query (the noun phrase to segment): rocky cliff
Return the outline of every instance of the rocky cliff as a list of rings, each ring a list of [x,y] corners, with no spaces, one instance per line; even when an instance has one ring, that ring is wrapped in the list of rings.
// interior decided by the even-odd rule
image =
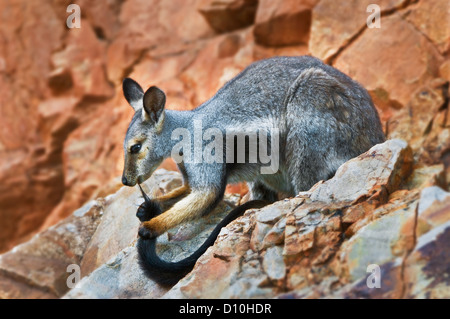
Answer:
[[[332,179],[320,182],[308,191],[257,210],[250,210],[222,230],[214,245],[200,258],[192,271],[174,287],[162,287],[145,277],[138,265],[135,244],[139,223],[135,215],[137,206],[144,201],[136,189],[124,187],[109,196],[89,202],[69,217],[37,235],[27,242],[0,256],[0,298],[293,298],[450,298],[449,266],[450,262],[450,193],[445,191],[446,185],[443,165],[415,166],[411,148],[404,140],[394,139],[375,146],[367,152],[342,165]],[[192,223],[182,225],[158,238],[158,252],[164,259],[175,260],[185,257],[203,242],[211,230],[228,211],[239,202],[240,197],[227,195],[215,212]],[[145,184],[146,191],[158,196],[181,184],[179,173],[160,170]],[[77,269],[78,279],[73,278],[73,269]]]
[[[47,1],[7,0],[0,3],[0,107],[2,124],[0,130],[0,251],[8,252],[0,256],[0,297],[61,297],[67,293],[67,265],[72,264],[81,266],[81,286],[69,292],[65,297],[202,297],[215,275],[223,275],[224,285],[215,287],[216,297],[290,297],[448,297],[448,242],[450,159],[449,83],[450,79],[450,7],[446,0],[333,1],[329,0],[228,0],[219,2],[208,0],[159,1],[125,0],[77,1],[82,12],[81,29],[68,29],[66,25],[68,0]],[[124,101],[120,87],[123,77],[131,76],[144,86],[159,85],[168,95],[168,108],[191,109],[212,96],[218,88],[253,61],[276,55],[298,55],[311,54],[342,70],[367,88],[375,102],[390,142],[346,164],[332,180],[321,183],[308,192],[258,211],[250,212],[224,230],[215,245],[201,259],[192,273],[167,292],[144,279],[136,266],[134,244],[138,222],[134,214],[140,199],[137,190],[121,188],[119,178],[122,168],[122,141],[133,111]],[[189,253],[228,208],[241,200],[231,193],[245,194],[245,184],[229,188],[229,196],[217,215],[207,217],[206,223],[187,225],[171,233],[161,245],[161,252],[169,258]],[[160,171],[146,186],[150,192],[164,192],[180,182],[176,172]],[[379,265],[383,274],[381,289],[369,289],[366,282],[368,264]],[[381,10],[381,28],[367,28],[367,6],[376,2]],[[162,168],[173,169],[172,162],[165,162]]]

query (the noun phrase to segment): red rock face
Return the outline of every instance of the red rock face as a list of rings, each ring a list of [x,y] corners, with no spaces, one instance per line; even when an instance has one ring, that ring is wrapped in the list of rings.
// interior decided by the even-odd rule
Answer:
[[[281,2],[266,0],[260,0],[260,4],[257,12],[254,31],[256,42],[268,46],[283,46],[299,44],[308,42],[312,10],[318,2],[317,0],[304,0],[300,1],[296,0],[281,1]]]
[[[415,159],[428,164],[444,163],[449,168],[450,117],[448,113],[449,49],[449,28],[442,27],[450,20],[447,0],[417,1],[381,1],[381,29],[368,29],[366,25],[368,1],[354,1],[353,5],[338,5],[336,1],[231,1],[193,0],[173,1],[121,0],[79,1],[82,15],[81,29],[68,29],[66,25],[68,1],[41,2],[22,0],[0,2],[0,181],[0,251],[4,251],[70,214],[88,200],[117,189],[123,158],[122,143],[128,123],[133,113],[122,96],[121,81],[128,75],[144,86],[157,85],[166,91],[169,109],[192,109],[210,97],[226,82],[253,61],[276,55],[315,55],[340,69],[363,84],[373,97],[383,121],[393,136],[411,141]],[[229,187],[234,192],[245,192],[245,187]],[[164,167],[173,168],[172,162],[166,162]],[[425,88],[429,95],[420,95]]]

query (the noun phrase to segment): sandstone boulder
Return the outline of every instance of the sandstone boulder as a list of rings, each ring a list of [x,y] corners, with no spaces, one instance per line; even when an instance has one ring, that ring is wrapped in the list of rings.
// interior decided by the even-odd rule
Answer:
[[[420,88],[427,84],[438,75],[438,69],[442,62],[442,58],[437,49],[428,40],[424,35],[417,31],[415,27],[403,19],[400,14],[396,13],[383,18],[381,29],[365,29],[336,59],[333,65],[359,82],[368,90],[380,112],[381,117],[383,121],[387,120],[395,110],[404,107],[410,100],[412,95]],[[397,62],[393,65],[389,65],[386,61],[394,58]],[[357,67],[357,65],[364,65],[364,67]]]
[[[425,166],[413,166],[411,149],[405,141],[393,139],[375,146],[365,153],[343,164],[332,179],[318,183],[309,190],[260,209],[252,209],[222,229],[216,241],[197,262],[193,270],[173,287],[161,287],[146,277],[138,266],[135,245],[139,223],[134,214],[142,199],[138,189],[123,187],[109,195],[90,202],[71,216],[0,257],[0,296],[7,298],[155,298],[449,298],[448,266],[449,200],[443,165]],[[158,254],[168,260],[178,260],[188,255],[203,242],[211,230],[227,212],[239,202],[240,196],[227,196],[214,213],[171,230],[158,239]],[[158,170],[144,186],[146,192],[152,196],[157,196],[181,185],[179,173]],[[69,264],[79,266],[81,281],[69,291],[68,283],[73,279],[68,269]],[[375,282],[380,288],[373,288]]]
[[[203,15],[210,25],[216,32],[221,33],[232,31],[239,29],[244,28],[253,24],[258,4],[258,0],[227,0],[223,1],[207,0],[202,0],[198,7],[199,12]]]
[[[300,1],[296,0],[282,1],[281,2],[266,0],[260,0],[256,16],[254,32],[256,42],[266,46],[283,46],[299,44],[308,42],[311,23],[311,12],[318,0],[306,0]]]
[[[73,213],[73,215],[34,237],[29,241],[16,247],[11,251],[0,256],[0,298],[6,298],[10,299],[17,298],[23,299],[46,298],[59,298],[68,290],[67,281],[69,274],[68,269],[69,265],[78,265],[82,259],[86,248],[100,221],[104,206],[103,200],[97,200],[89,203]]]
[[[354,0],[344,2],[340,2],[329,0],[319,2],[312,12],[312,18],[311,37],[309,42],[309,46],[312,54],[324,60],[328,60],[332,58],[350,43],[367,27],[366,23],[371,12],[367,12],[368,6],[373,3],[369,0],[358,1]],[[401,7],[409,1],[404,0],[387,0],[376,2],[382,12],[390,12],[397,8]]]
[[[342,165],[339,171],[348,173],[338,174],[330,180],[317,186],[293,199],[287,199],[256,211],[250,211],[224,229],[215,245],[202,256],[193,271],[170,290],[163,298],[284,298],[288,297],[303,298],[381,297],[400,298],[411,295],[402,288],[408,280],[413,280],[417,288],[421,284],[414,278],[405,278],[401,268],[416,247],[417,223],[417,205],[426,198],[447,198],[444,191],[434,191],[436,196],[427,187],[430,177],[415,181],[415,190],[407,190],[407,179],[411,172],[411,153],[406,143],[399,141],[389,141],[375,147],[356,159]],[[380,188],[387,192],[382,197],[379,192],[369,192],[362,197],[347,191],[347,187],[353,188],[346,176],[359,178],[367,191],[373,188],[373,167],[379,167],[384,173],[386,184],[377,179]],[[369,288],[366,282],[370,272],[369,265],[378,265],[381,270],[381,289]],[[438,287],[436,296],[448,295],[448,283],[443,279],[437,279],[434,286]],[[316,195],[322,193],[321,187],[328,189],[326,197]],[[341,187],[329,188],[333,184],[341,180]],[[441,260],[435,252],[430,259]],[[378,160],[376,154],[382,149],[383,155]],[[218,276],[222,277],[220,283],[213,280]],[[352,166],[359,167],[358,173]],[[419,276],[424,275],[419,268]],[[380,160],[379,165],[372,162]]]
[[[416,26],[415,27],[428,37],[437,47],[442,54],[449,52],[450,46],[450,29],[449,25],[450,17],[450,11],[448,2],[441,0],[432,0],[428,1],[419,1],[412,9],[410,14],[405,18]],[[443,26],[441,22],[445,22]]]
[[[73,270],[68,266],[75,266],[80,272],[80,277],[84,277],[131,244],[136,238],[139,222],[135,215],[136,210],[142,201],[139,189],[124,187],[108,196],[91,201],[76,211],[69,217],[35,236],[29,241],[0,256],[0,298],[59,298],[69,290],[68,283]],[[160,170],[144,185],[149,194],[161,194],[181,184],[180,174]]]

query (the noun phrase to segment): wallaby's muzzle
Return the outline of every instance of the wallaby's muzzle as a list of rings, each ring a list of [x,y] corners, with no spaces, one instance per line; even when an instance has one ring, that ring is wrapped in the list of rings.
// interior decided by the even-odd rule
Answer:
[[[132,187],[136,185],[138,182],[138,180],[125,176],[125,174],[123,174],[122,179],[122,181],[123,185]]]
[[[136,163],[134,158],[129,156],[128,154],[125,154],[124,167],[122,175],[122,181],[123,185],[131,187],[135,186],[139,181],[138,175],[139,175],[137,170],[138,170],[137,166],[138,164]]]
[[[122,181],[123,185],[132,187],[136,185],[137,181],[137,179],[134,174],[131,173],[127,168],[127,166],[126,165],[122,175]]]
[[[126,177],[124,176],[122,176],[122,181],[123,185],[128,186],[129,186],[128,183],[128,181]]]

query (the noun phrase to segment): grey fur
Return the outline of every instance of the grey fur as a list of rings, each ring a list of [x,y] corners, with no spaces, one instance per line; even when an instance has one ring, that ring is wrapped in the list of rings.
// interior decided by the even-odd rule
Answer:
[[[158,124],[146,117],[143,108],[137,110],[131,122],[124,141],[125,159],[124,176],[131,187],[149,177],[164,158],[169,157],[178,140],[172,140],[171,135],[176,128],[185,128],[194,136],[193,120],[202,120],[203,129],[216,128],[225,133],[231,131],[244,134],[257,129],[274,127],[279,130],[279,171],[275,174],[261,174],[262,163],[206,163],[179,163],[180,170],[192,189],[215,189],[220,199],[228,182],[248,181],[252,199],[273,199],[279,191],[292,196],[301,191],[307,190],[318,181],[330,178],[341,164],[366,151],[374,145],[384,141],[380,120],[369,95],[363,87],[341,72],[313,57],[277,57],[255,62],[226,84],[210,99],[192,111],[176,111],[164,110],[162,127],[158,129]],[[142,143],[142,154],[130,154],[130,148],[137,140]],[[124,85],[125,95],[136,97],[141,90],[135,88],[128,94]],[[224,138],[224,156],[230,149]],[[208,141],[202,141],[202,146],[206,145]]]

